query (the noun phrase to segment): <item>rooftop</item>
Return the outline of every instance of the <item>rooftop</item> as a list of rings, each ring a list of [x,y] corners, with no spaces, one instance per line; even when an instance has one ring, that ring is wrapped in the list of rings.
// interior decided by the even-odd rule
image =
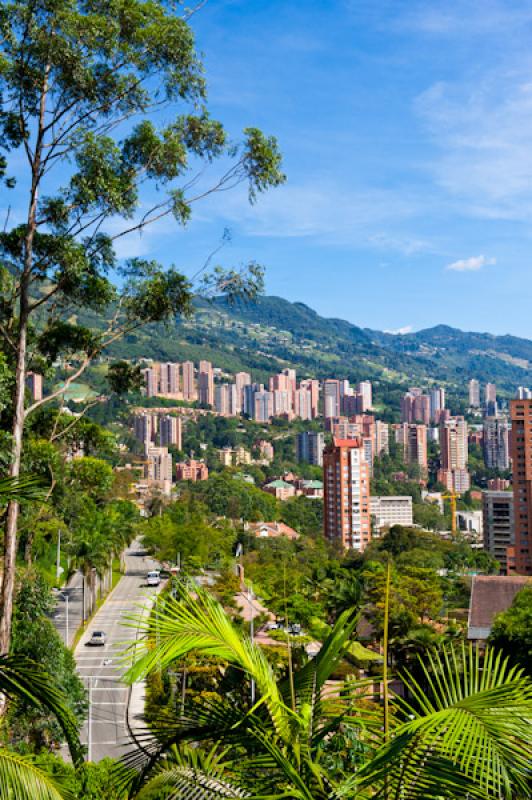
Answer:
[[[523,588],[531,583],[531,579],[525,576],[474,576],[472,585],[468,622],[468,639],[486,639],[489,635],[496,615],[508,609],[512,604],[517,593]]]

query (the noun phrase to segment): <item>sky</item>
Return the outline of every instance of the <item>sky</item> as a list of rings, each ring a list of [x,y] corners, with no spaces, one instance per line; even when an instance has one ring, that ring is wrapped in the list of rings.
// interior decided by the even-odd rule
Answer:
[[[215,257],[224,267],[238,266],[254,259],[266,267],[266,292],[306,303],[323,315],[344,318],[360,326],[396,332],[415,330],[442,323],[466,329],[532,337],[532,280],[532,3],[515,0],[433,0],[208,0],[191,20],[204,59],[211,115],[223,121],[235,141],[246,126],[256,126],[278,138],[288,182],[249,205],[245,188],[212,197],[194,207],[192,220],[184,231],[167,221],[141,234],[119,241],[120,256],[150,255],[194,275],[230,228],[232,240]]]

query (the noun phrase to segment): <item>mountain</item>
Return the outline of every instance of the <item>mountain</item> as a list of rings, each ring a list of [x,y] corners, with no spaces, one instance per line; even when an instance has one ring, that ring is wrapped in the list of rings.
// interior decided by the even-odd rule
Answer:
[[[276,296],[262,296],[251,302],[238,302],[232,305],[220,297],[211,302],[199,301],[193,319],[176,321],[175,327],[150,326],[113,347],[113,355],[118,357],[175,360],[207,358],[226,371],[252,370],[259,379],[284,366],[295,366],[301,374],[320,377],[344,377],[356,380],[367,378],[391,383],[410,384],[438,381],[463,392],[465,382],[470,378],[495,382],[501,390],[513,395],[517,385],[532,385],[532,341],[512,336],[496,336],[486,333],[466,332],[443,325],[412,333],[397,335],[361,328],[344,320],[323,317],[303,303],[293,303]]]

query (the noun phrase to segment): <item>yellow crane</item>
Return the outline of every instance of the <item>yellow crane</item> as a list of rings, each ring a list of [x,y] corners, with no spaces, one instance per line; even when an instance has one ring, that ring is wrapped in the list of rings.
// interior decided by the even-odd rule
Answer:
[[[451,508],[451,531],[453,536],[455,536],[457,532],[457,499],[461,496],[453,490],[450,490],[446,493],[441,495],[442,500],[449,500]]]

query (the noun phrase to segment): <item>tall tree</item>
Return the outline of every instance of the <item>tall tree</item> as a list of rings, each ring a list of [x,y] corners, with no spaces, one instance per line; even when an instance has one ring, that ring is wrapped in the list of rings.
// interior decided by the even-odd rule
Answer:
[[[247,182],[251,202],[261,192],[284,181],[276,141],[249,127],[240,145],[229,141],[221,123],[209,117],[202,66],[195,51],[188,10],[179,15],[179,3],[163,0],[12,0],[0,6],[0,176],[9,187],[14,183],[10,158],[17,157],[16,178],[29,193],[22,223],[10,226],[7,219],[0,237],[0,333],[14,373],[12,410],[10,420],[12,436],[10,475],[19,476],[25,419],[42,404],[60,396],[65,387],[29,404],[24,401],[27,370],[41,370],[61,357],[75,359],[76,367],[65,382],[67,386],[80,376],[95,357],[118,338],[148,322],[163,321],[190,310],[193,286],[174,266],[164,269],[153,261],[134,259],[118,265],[112,245],[117,238],[169,216],[184,225],[190,217],[192,204],[208,195]],[[0,653],[9,649],[17,542],[18,502],[9,503],[4,539],[4,567],[0,601]],[[248,273],[215,271],[210,285],[216,290],[248,293],[261,283],[261,270],[252,264]],[[106,323],[93,329],[72,321],[82,309],[93,311]],[[218,160],[221,168],[209,180],[207,166]],[[120,290],[111,281],[110,272],[121,272]]]

